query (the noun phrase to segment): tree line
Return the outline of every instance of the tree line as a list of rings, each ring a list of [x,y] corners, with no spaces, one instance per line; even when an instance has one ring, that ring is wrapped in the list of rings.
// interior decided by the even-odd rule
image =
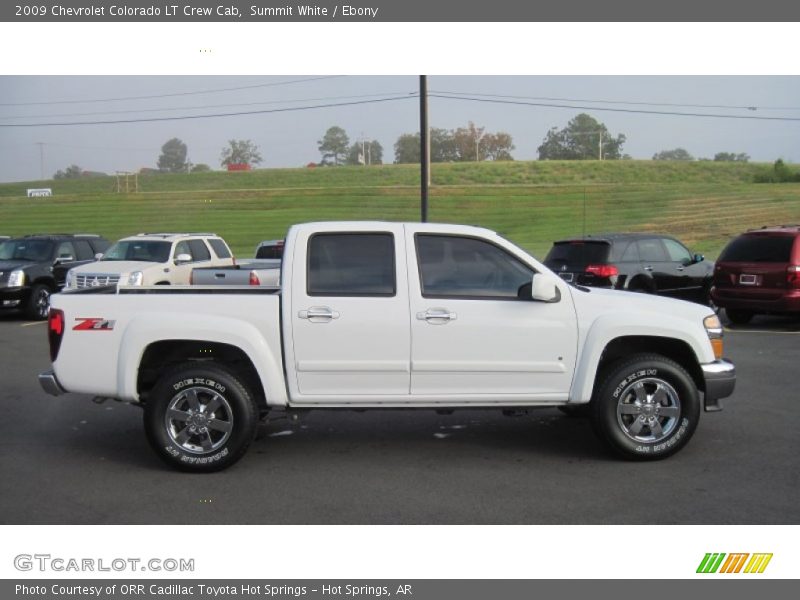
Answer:
[[[563,128],[551,127],[537,150],[539,160],[621,160],[632,158],[622,150],[627,138],[624,133],[612,134],[605,125],[586,113],[575,115]],[[429,132],[430,162],[514,161],[511,153],[515,148],[512,135],[504,131],[491,132],[471,121],[466,126],[453,129],[431,128]],[[317,143],[317,149],[320,154],[320,162],[311,162],[307,166],[375,165],[384,164],[383,147],[376,139],[366,139],[363,135],[352,141],[345,130],[338,126],[330,126]],[[174,173],[192,173],[210,171],[211,167],[204,163],[193,164],[188,161],[188,146],[178,138],[172,138],[162,145],[156,168],[143,170],[149,172]],[[263,162],[259,146],[251,140],[230,139],[221,151],[219,161],[222,167],[228,168],[232,165],[245,165],[248,169]],[[420,133],[402,133],[394,143],[394,164],[418,163],[420,159]],[[684,147],[657,152],[651,159],[661,161],[689,161],[696,160]],[[712,159],[718,162],[747,162],[751,159],[747,153],[717,152]],[[66,179],[99,174],[83,171],[78,165],[71,165],[64,170],[57,171],[53,178]]]

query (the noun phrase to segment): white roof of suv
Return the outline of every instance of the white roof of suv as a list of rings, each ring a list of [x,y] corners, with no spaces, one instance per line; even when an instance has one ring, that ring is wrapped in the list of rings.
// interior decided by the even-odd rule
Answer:
[[[187,237],[220,237],[214,233],[139,233],[139,234],[125,238],[122,240],[143,239],[151,238],[154,239],[159,239],[167,241],[174,241],[177,239]]]

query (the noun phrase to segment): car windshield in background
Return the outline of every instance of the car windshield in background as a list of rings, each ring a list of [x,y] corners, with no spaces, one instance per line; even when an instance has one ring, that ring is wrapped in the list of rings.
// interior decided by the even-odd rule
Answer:
[[[136,241],[121,241],[111,247],[104,255],[102,260],[107,261],[132,261],[155,262],[167,262],[170,256],[171,242],[155,241]]]
[[[776,262],[781,263],[789,261],[795,237],[790,235],[743,235],[730,243],[724,250],[717,262]]]
[[[0,260],[17,260],[41,262],[47,261],[51,258],[53,250],[53,242],[48,240],[26,240],[11,240],[3,242],[0,246]]]
[[[602,263],[608,261],[609,245],[607,242],[595,242],[571,241],[569,242],[559,242],[555,244],[548,254],[545,260],[545,264],[558,266],[567,265],[583,265],[597,263]]]

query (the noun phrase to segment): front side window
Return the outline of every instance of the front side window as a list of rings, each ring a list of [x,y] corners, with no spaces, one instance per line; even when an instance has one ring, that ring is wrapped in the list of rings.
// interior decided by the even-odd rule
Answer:
[[[313,235],[308,242],[308,269],[307,292],[309,296],[394,296],[396,292],[395,257],[394,235],[387,233],[326,233]]]
[[[442,235],[418,234],[416,240],[422,293],[424,297],[446,297],[518,299],[521,286],[531,283],[534,270],[494,244],[479,239]]]
[[[61,242],[58,247],[56,254],[56,259],[62,259],[72,257],[72,260],[75,260],[76,256],[76,252],[74,247],[71,242]]]
[[[663,241],[671,261],[687,264],[692,262],[692,258],[690,253],[683,245],[672,239],[664,239]]]

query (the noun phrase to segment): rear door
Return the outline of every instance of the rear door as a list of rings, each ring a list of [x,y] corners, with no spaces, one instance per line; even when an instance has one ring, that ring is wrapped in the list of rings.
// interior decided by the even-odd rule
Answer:
[[[676,285],[676,272],[673,265],[669,259],[667,252],[660,238],[644,238],[637,241],[637,246],[641,265],[643,270],[651,276],[655,292],[662,294],[671,295]]]
[[[291,321],[292,349],[286,354],[296,378],[293,399],[299,402],[380,402],[390,396],[407,396],[409,392],[410,348],[409,309],[403,225],[382,223],[373,225],[359,224],[359,231],[348,230],[346,224],[321,231],[299,230],[293,246],[291,293],[291,309],[283,315]]]
[[[574,367],[577,341],[577,327],[569,290],[565,283],[555,280],[561,290],[561,301],[554,303],[543,303],[519,298],[520,286],[530,284],[535,268],[497,241],[425,231],[424,226],[406,225],[410,264],[409,289],[411,305],[411,397],[429,401],[455,394],[464,402],[528,401],[566,399]]]

